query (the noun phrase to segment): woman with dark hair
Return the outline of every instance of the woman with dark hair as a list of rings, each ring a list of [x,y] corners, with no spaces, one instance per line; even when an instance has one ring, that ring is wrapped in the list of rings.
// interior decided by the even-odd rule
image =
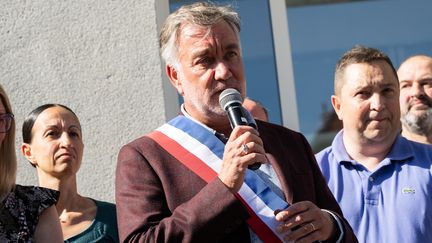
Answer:
[[[15,122],[10,103],[5,91],[0,84],[0,202],[0,242],[62,242],[62,235],[57,213],[54,205],[58,197],[58,192],[49,189],[32,186],[21,186],[15,184],[17,165],[15,150]]]
[[[32,165],[36,167],[40,185],[46,187],[60,191],[60,197],[56,207],[59,215],[61,227],[63,232],[63,238],[65,242],[119,242],[118,236],[115,205],[111,203],[96,200],[82,196],[77,191],[77,179],[76,174],[80,167],[82,159],[84,144],[83,145],[81,126],[79,120],[75,113],[69,108],[63,105],[57,104],[47,104],[39,107],[29,113],[23,124],[23,144],[21,148],[22,153]]]

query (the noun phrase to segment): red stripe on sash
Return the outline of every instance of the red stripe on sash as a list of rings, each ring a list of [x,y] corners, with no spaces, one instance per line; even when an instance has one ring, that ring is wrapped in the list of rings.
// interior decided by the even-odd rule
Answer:
[[[161,132],[157,131],[154,131],[146,135],[155,141],[164,149],[172,155],[184,165],[208,183],[215,179],[217,175],[215,171],[204,162],[189,151],[184,148],[181,144],[170,138]],[[275,234],[256,214],[251,208],[243,199],[237,192],[235,195],[238,200],[243,204],[249,213],[250,217],[247,221],[248,224],[259,237],[262,241],[267,242],[282,242]]]
[[[185,149],[181,145],[164,134],[158,131],[154,131],[146,136],[151,138],[183,164],[208,183],[214,179],[217,175],[217,173],[193,154],[189,151]]]

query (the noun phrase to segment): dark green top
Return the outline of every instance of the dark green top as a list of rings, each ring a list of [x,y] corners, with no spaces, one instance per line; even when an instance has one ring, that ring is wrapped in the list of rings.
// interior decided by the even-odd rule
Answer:
[[[81,243],[100,242],[119,242],[118,232],[117,228],[116,211],[115,204],[110,203],[91,199],[96,203],[97,209],[96,217],[92,223],[87,229],[80,233],[64,241],[65,242]]]

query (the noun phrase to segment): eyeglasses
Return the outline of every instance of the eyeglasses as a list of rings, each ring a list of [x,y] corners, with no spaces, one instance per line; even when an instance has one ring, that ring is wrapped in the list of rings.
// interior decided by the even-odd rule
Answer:
[[[14,118],[14,115],[12,114],[7,113],[5,114],[1,114],[0,117],[0,133],[6,133],[10,130],[12,122]]]

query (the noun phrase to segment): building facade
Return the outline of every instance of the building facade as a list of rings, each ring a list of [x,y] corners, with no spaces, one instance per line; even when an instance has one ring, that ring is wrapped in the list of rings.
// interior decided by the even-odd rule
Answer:
[[[10,96],[17,122],[17,150],[22,143],[21,128],[24,117],[34,108],[45,103],[62,103],[73,109],[79,117],[82,124],[85,148],[83,161],[78,177],[78,187],[81,194],[109,201],[114,201],[114,181],[117,153],[122,145],[154,129],[177,114],[179,105],[178,96],[165,76],[164,65],[159,56],[158,38],[159,28],[169,12],[190,1],[168,0],[82,1],[0,1],[0,81]],[[432,7],[431,1],[331,1],[307,1],[263,0],[233,0],[227,1],[212,1],[231,5],[239,11],[242,19],[241,38],[246,71],[248,96],[258,100],[268,108],[271,121],[304,133],[314,147],[325,146],[339,127],[331,113],[330,97],[332,93],[334,65],[341,54],[356,44],[360,44],[379,48],[389,54],[397,67],[406,56],[421,53],[432,55],[432,34],[429,30],[428,21],[429,11]],[[36,172],[18,151],[18,184],[38,184]]]

